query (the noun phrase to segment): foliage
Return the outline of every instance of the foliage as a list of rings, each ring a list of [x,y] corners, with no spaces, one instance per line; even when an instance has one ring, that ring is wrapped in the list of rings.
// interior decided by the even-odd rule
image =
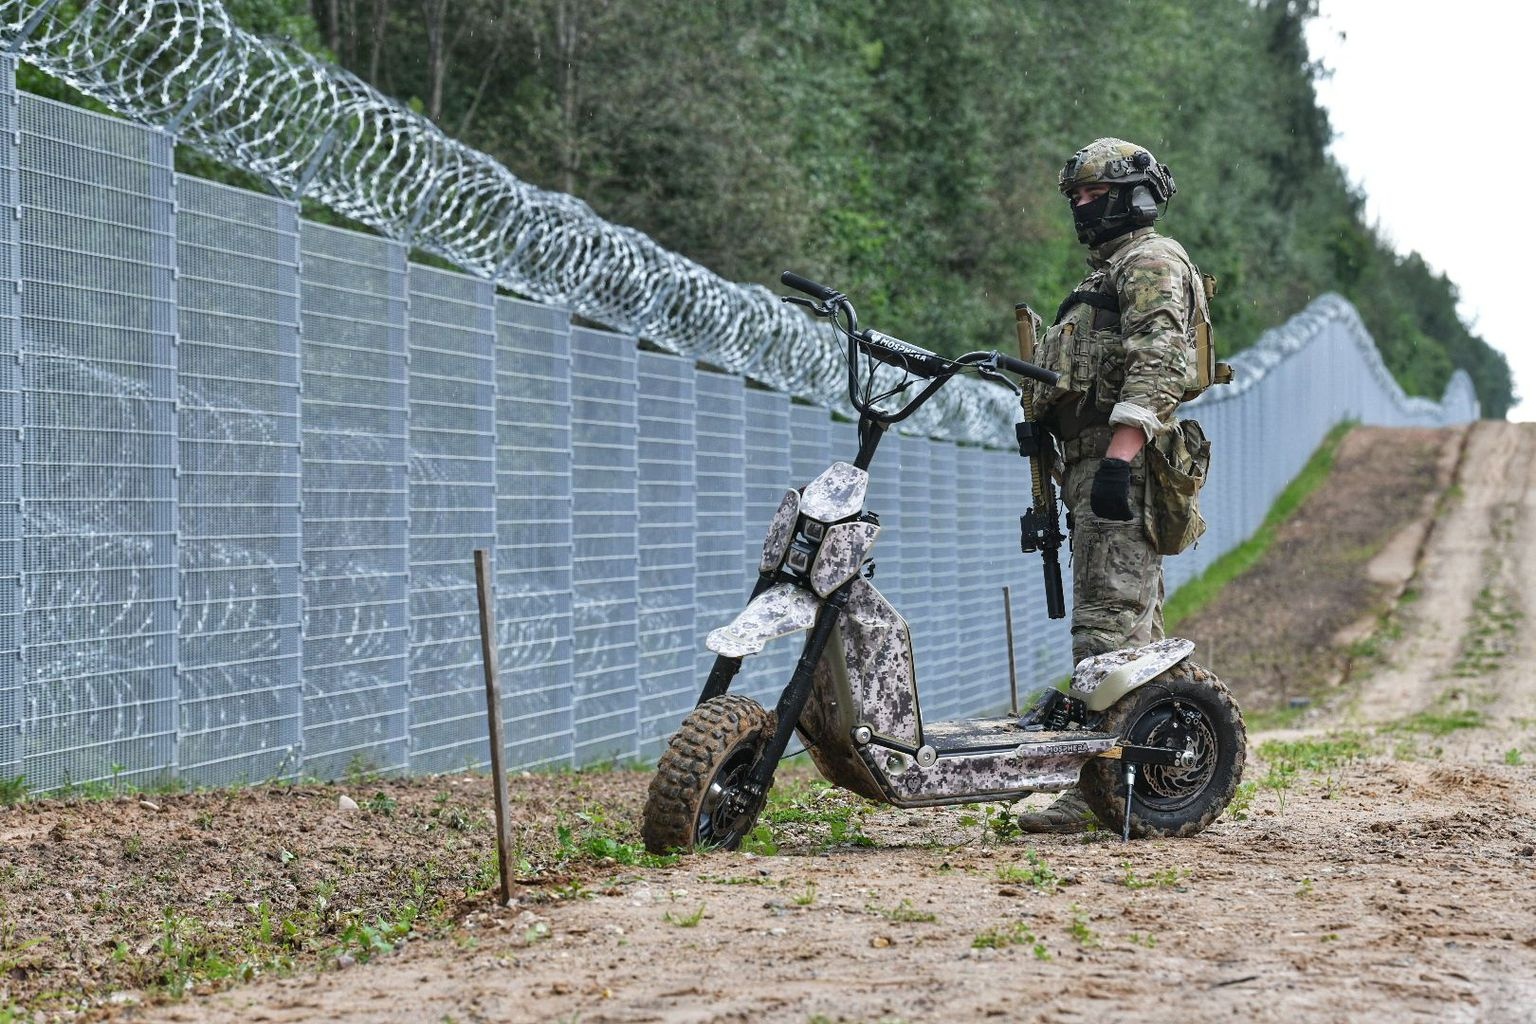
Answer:
[[[1097,135],[1139,140],[1173,168],[1181,189],[1161,222],[1222,285],[1214,310],[1223,353],[1240,351],[1323,292],[1338,291],[1355,303],[1398,381],[1411,394],[1439,397],[1454,367],[1468,370],[1487,416],[1500,418],[1515,401],[1508,363],[1459,319],[1457,286],[1414,253],[1402,257],[1364,218],[1364,199],[1326,152],[1333,133],[1313,87],[1326,70],[1308,58],[1303,32],[1316,0],[1114,0],[1075,6],[1011,0],[883,0],[839,6],[808,0],[622,3],[597,0],[224,0],[237,25],[338,61],[536,185],[573,193],[609,219],[636,227],[729,279],[770,284],[785,266],[831,282],[857,298],[868,321],[945,352],[1008,346],[1016,300],[1049,312],[1080,276],[1082,257],[1054,179],[1065,157]],[[256,183],[242,172],[182,151],[179,170],[252,187]],[[69,87],[23,67],[21,87],[92,107]],[[308,216],[338,219],[306,204]]]
[[[773,283],[784,266],[827,280],[856,297],[870,322],[947,352],[1005,344],[1019,299],[1048,311],[1079,277],[1082,257],[1054,179],[1065,157],[1096,135],[1117,135],[1143,142],[1174,169],[1180,188],[1164,224],[1222,284],[1215,309],[1223,352],[1238,351],[1327,290],[1355,301],[1397,379],[1409,393],[1438,397],[1454,366],[1470,372],[1488,416],[1501,417],[1513,401],[1509,368],[1456,314],[1456,286],[1415,254],[1400,257],[1364,218],[1364,200],[1325,151],[1333,134],[1313,88],[1325,70],[1307,56],[1303,31],[1316,6],[1309,0],[1141,0],[1070,6],[991,0],[930,4],[904,0],[833,6],[813,0],[622,3],[545,0],[313,0],[321,34],[346,66],[434,119],[449,133],[497,157],[527,181],[578,195],[609,219],[634,226],[730,279]]]

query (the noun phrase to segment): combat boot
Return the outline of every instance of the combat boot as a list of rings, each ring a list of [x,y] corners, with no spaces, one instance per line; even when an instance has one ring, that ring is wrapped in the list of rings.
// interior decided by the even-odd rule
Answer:
[[[1021,813],[1016,821],[1021,830],[1028,833],[1043,833],[1064,834],[1086,832],[1097,826],[1096,818],[1080,794],[1078,788],[1074,787],[1062,792],[1052,804],[1042,810]]]

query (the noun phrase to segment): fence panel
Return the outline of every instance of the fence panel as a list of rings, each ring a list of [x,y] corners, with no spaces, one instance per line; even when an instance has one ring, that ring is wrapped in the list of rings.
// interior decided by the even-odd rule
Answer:
[[[353,770],[400,771],[409,768],[408,679],[409,625],[408,578],[408,413],[406,260],[404,248],[397,243],[307,222],[301,230],[302,284],[304,584],[305,600],[304,675],[305,773],[331,779]]]
[[[180,176],[177,227],[180,412],[180,773],[200,786],[298,776],[302,757],[302,620],[300,486],[299,228],[297,210],[292,203]]]
[[[410,441],[409,511],[410,603],[410,769],[415,774],[485,766],[489,761],[473,551],[495,549],[495,294],[488,282],[413,264],[409,269]]]
[[[809,481],[796,481],[792,466],[791,405],[787,395],[751,387],[745,393],[745,463],[747,468],[745,485],[743,566],[745,586],[750,589],[756,582],[763,542],[768,524],[788,490]],[[774,705],[792,673],[799,656],[804,633],[774,641],[763,653],[745,660],[738,689],[770,707]]]
[[[505,680],[501,706],[505,720],[508,764],[524,767],[571,765],[574,747],[573,701],[572,532],[571,356],[569,318],[563,310],[500,296],[496,303],[496,450],[497,606],[499,662]]]
[[[23,607],[20,484],[21,451],[20,292],[21,279],[18,232],[20,223],[18,112],[14,80],[15,60],[0,56],[0,783],[22,776],[23,741],[22,737],[21,616]]]
[[[574,698],[575,761],[580,764],[607,759],[636,757],[639,751],[638,706],[637,568],[636,355],[633,339],[579,327],[571,332],[572,568],[574,661],[572,671]]]
[[[702,645],[707,632],[728,622],[740,609],[748,592],[744,564],[745,526],[742,498],[746,485],[744,422],[744,383],[739,377],[699,369],[696,381],[697,414],[696,427],[696,621],[694,642],[696,677],[702,685],[716,657]]]
[[[23,768],[30,787],[42,789],[109,778],[144,783],[175,770],[177,721],[176,608],[177,586],[175,204],[171,138],[162,133],[25,94],[19,98],[20,235],[23,410],[22,464],[26,753]]]
[[[695,368],[690,360],[652,352],[638,353],[638,462],[639,690],[640,754],[649,761],[657,757],[698,691],[694,649],[696,604],[694,589],[695,555]]]

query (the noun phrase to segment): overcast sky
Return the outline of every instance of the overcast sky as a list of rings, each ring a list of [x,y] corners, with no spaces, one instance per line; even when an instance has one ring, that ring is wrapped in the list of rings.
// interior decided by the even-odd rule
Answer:
[[[1335,131],[1333,154],[1368,197],[1367,214],[1400,252],[1416,251],[1459,286],[1463,319],[1509,359],[1520,404],[1509,415],[1515,420],[1536,420],[1536,345],[1529,336],[1536,257],[1536,181],[1532,71],[1535,61],[1522,4],[1476,0],[1449,3],[1420,0],[1320,0],[1320,15],[1309,25],[1309,47],[1333,72],[1317,88]]]

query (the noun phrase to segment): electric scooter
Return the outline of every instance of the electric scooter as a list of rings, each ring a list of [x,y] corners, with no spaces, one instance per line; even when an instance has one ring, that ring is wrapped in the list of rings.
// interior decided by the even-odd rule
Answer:
[[[953,360],[871,329],[860,330],[853,304],[838,291],[786,271],[781,281],[812,298],[786,297],[831,322],[845,340],[849,398],[858,413],[858,451],[852,463],[837,461],[802,489],[788,490],[768,527],[751,599],[734,620],[708,634],[706,646],[718,655],[700,696],[661,756],[643,812],[642,835],[648,851],[735,847],[753,830],[791,736],[798,733],[819,772],[833,784],[875,801],[905,808],[979,802],[1012,802],[1032,793],[1061,791],[1077,784],[1098,821],[1124,838],[1193,835],[1212,823],[1232,799],[1241,775],[1247,741],[1241,711],[1221,680],[1189,659],[1195,644],[1176,637],[1079,661],[1066,692],[1044,687],[1031,696],[1024,714],[929,722],[922,716],[909,625],[873,585],[865,562],[881,530],[877,512],[865,507],[871,464],[885,429],[907,417],[961,372],[972,372],[1018,390],[1008,373],[1054,385],[1054,372],[996,351],[970,352]],[[770,641],[805,632],[797,665],[772,710],[728,690],[744,659],[759,653]],[[900,373],[900,383],[876,394],[876,362]]]

